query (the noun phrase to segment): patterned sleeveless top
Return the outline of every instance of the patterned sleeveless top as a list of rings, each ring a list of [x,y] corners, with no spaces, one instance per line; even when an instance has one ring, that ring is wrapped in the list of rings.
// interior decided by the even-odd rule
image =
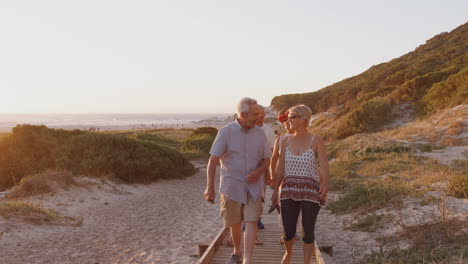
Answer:
[[[319,194],[320,182],[319,177],[318,166],[315,154],[311,147],[306,151],[299,155],[294,155],[289,151],[289,147],[287,145],[285,155],[285,170],[284,177],[281,188],[280,200],[291,199],[298,201],[308,201],[322,204]]]

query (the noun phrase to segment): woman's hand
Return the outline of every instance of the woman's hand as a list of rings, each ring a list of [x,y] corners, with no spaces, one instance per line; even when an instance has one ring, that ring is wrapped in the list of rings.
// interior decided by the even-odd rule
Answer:
[[[278,204],[278,191],[274,190],[272,195],[271,200],[272,205],[277,204]]]
[[[321,185],[319,190],[320,196],[320,198],[325,205],[326,201],[328,190],[328,186],[322,185]]]

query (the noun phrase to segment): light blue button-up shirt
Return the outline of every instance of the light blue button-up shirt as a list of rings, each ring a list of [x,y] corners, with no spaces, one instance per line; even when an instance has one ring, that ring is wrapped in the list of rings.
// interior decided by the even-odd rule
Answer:
[[[247,176],[261,165],[263,160],[271,157],[271,150],[264,132],[258,125],[246,132],[236,120],[220,129],[210,150],[210,154],[220,158],[221,166],[221,170],[220,193],[226,196],[230,199],[245,204],[247,203],[247,195],[250,191],[251,196],[256,200],[261,194],[264,184],[263,176],[260,177],[259,180],[253,183],[247,183]]]

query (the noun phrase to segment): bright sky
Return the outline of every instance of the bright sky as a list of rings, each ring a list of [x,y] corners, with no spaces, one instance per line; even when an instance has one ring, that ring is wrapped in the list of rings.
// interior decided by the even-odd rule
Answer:
[[[468,1],[443,0],[342,1],[248,0],[191,0],[103,1],[95,0],[65,1],[61,0],[21,1],[0,0],[0,113],[209,113],[234,112],[237,101],[244,96],[256,98],[261,104],[268,105],[275,95],[314,91],[362,72],[373,65],[391,60],[413,50],[436,34],[453,29],[467,22]]]

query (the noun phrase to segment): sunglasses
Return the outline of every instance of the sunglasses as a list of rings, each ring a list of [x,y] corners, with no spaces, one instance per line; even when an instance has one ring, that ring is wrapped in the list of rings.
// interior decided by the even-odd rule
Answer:
[[[302,117],[293,113],[292,113],[288,115],[288,119],[293,119],[300,118]]]

